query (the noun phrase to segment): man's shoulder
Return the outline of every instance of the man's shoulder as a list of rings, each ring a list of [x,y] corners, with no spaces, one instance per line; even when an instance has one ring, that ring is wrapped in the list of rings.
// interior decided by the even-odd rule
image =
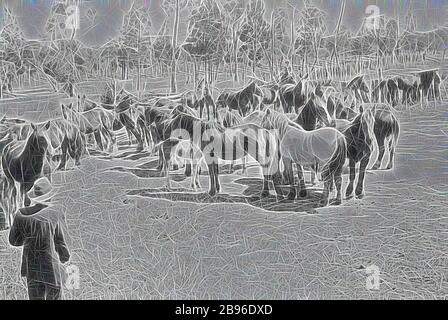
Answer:
[[[27,207],[19,209],[16,215],[15,219],[19,218],[19,219],[32,221],[30,220],[32,220],[44,222],[49,221],[55,221],[58,216],[56,209],[51,206],[43,205],[38,206],[28,207]]]

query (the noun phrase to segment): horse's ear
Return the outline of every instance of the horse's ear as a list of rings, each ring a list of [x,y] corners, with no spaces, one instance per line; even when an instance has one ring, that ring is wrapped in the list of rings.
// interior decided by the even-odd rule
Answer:
[[[271,109],[269,108],[267,108],[265,114],[266,115],[270,115],[271,113]]]
[[[362,105],[361,104],[359,108],[359,112],[361,115],[364,111],[364,109]]]
[[[73,107],[73,103],[70,103],[67,107],[68,109],[72,109]]]
[[[51,121],[49,121],[45,124],[44,129],[46,131],[50,128],[51,124]]]

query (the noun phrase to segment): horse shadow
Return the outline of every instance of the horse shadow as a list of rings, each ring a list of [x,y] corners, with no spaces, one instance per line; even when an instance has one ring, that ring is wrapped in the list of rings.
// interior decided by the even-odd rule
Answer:
[[[316,209],[321,207],[320,201],[322,196],[322,190],[308,188],[308,193],[307,197],[294,200],[284,200],[278,201],[276,197],[271,194],[267,197],[261,197],[260,195],[263,185],[262,179],[256,178],[241,178],[232,182],[246,187],[241,194],[220,193],[214,196],[210,196],[207,192],[196,192],[190,189],[184,188],[178,188],[172,189],[160,188],[138,189],[127,190],[126,195],[143,197],[155,199],[163,199],[175,202],[187,202],[205,204],[221,204],[225,203],[240,204],[244,204],[265,210],[275,212],[299,212],[316,213]],[[289,187],[285,187],[284,192],[287,193]]]

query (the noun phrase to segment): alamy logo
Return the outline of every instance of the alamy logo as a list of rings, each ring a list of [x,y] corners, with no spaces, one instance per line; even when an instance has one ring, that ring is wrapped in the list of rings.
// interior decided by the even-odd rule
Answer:
[[[380,28],[380,8],[376,5],[370,5],[366,8],[365,12],[367,16],[365,25],[367,29],[372,31],[377,30]]]
[[[379,267],[375,265],[371,265],[366,268],[366,272],[368,276],[366,279],[366,289],[369,290],[379,290],[380,288],[380,271]]]
[[[71,5],[67,7],[66,11],[67,17],[65,23],[65,25],[66,29],[75,30],[79,29],[80,27],[80,14],[79,7],[74,5]]]
[[[75,290],[80,288],[80,280],[79,267],[75,265],[70,265],[66,267],[66,272],[67,276],[65,284],[65,287],[69,290]]]

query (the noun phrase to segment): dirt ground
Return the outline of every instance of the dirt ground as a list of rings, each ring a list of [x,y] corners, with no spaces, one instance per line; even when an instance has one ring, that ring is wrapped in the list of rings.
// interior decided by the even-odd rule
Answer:
[[[238,171],[232,174],[222,174],[223,194],[213,198],[207,197],[208,178],[205,172],[201,177],[202,192],[188,191],[189,179],[178,173],[173,174],[174,193],[164,191],[164,179],[155,168],[155,161],[146,153],[136,154],[133,149],[123,144],[114,158],[96,153],[93,157],[83,160],[80,169],[70,163],[70,169],[53,176],[59,195],[52,201],[67,221],[67,240],[72,256],[71,262],[80,269],[80,289],[63,291],[65,299],[155,299],[306,299],[310,298],[327,299],[400,299],[407,298],[448,299],[448,128],[447,105],[400,112],[401,132],[394,171],[369,172],[366,178],[366,198],[346,201],[339,207],[315,208],[316,191],[307,199],[275,204],[272,199],[258,200],[261,183],[257,167],[251,167],[247,176]],[[0,234],[0,299],[26,299],[26,285],[20,274],[20,249],[10,247],[7,241],[8,231]],[[379,290],[366,290],[367,266],[378,265],[381,280]],[[51,105],[39,105],[38,117],[33,112],[35,106],[33,102],[29,108],[20,109],[23,116],[43,120],[56,109]]]

